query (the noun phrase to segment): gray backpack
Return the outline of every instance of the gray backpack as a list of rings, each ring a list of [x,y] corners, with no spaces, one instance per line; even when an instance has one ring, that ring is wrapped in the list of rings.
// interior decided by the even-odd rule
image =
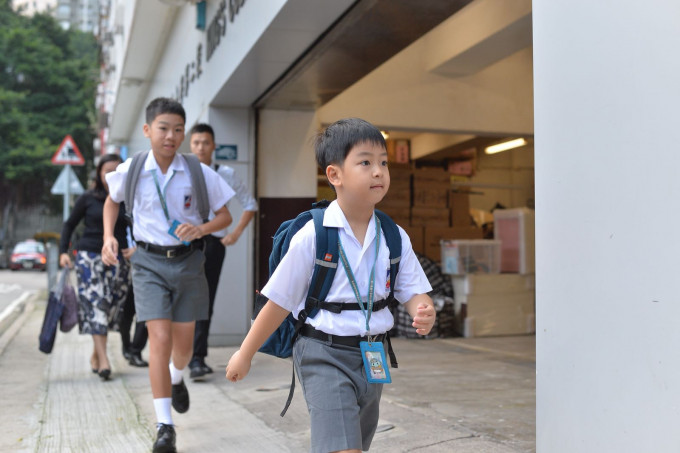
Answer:
[[[187,163],[189,168],[192,185],[196,193],[196,197],[197,209],[204,223],[208,222],[209,218],[210,210],[208,195],[206,184],[199,159],[194,154],[181,154]],[[131,225],[133,221],[133,210],[134,196],[141,171],[149,151],[136,153],[133,158],[127,175],[125,191],[125,206],[126,216]]]

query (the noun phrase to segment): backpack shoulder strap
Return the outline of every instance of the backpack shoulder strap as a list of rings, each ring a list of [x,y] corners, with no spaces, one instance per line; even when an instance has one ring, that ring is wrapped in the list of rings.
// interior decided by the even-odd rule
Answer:
[[[376,209],[375,213],[381,221],[381,227],[386,239],[387,245],[389,249],[391,282],[390,283],[390,297],[393,297],[394,290],[396,283],[397,274],[398,274],[402,251],[401,235],[398,227],[394,221],[385,213]]]
[[[210,208],[207,188],[200,161],[194,154],[182,154],[189,168],[192,184],[195,190],[197,199],[196,202],[198,211],[204,223],[207,223],[209,219]]]
[[[126,181],[124,202],[126,210],[125,215],[131,223],[133,219],[133,212],[134,196],[141,171],[148,155],[149,151],[145,151],[136,154],[133,156],[132,161],[128,170]]]
[[[326,208],[315,208],[310,211],[313,218],[316,235],[316,252],[314,269],[307,298],[309,303],[313,304],[317,304],[325,299],[331,287],[338,264],[339,253],[338,242],[338,233],[337,228],[323,226],[323,219]],[[308,317],[314,317],[318,311],[318,306],[307,311]]]
[[[309,221],[310,215],[314,223],[316,238],[316,253],[313,273],[304,309],[299,312],[291,342],[293,345],[308,317],[313,318],[319,311],[318,302],[324,300],[331,287],[338,264],[338,235],[337,228],[323,227],[323,219],[326,206],[315,205],[312,209],[299,215],[305,218],[305,223]],[[280,415],[283,417],[291,404],[295,387],[295,366],[293,362],[293,373],[288,398]]]

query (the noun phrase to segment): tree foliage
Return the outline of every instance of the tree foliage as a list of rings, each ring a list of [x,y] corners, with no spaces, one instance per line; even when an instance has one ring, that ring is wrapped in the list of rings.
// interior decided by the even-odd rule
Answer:
[[[94,35],[74,30],[63,30],[52,16],[43,14],[27,17],[18,14],[11,9],[9,0],[0,0],[0,107],[2,111],[0,118],[0,203],[27,204],[45,201],[51,196],[49,190],[62,168],[51,164],[50,159],[67,134],[71,134],[87,162],[92,162],[93,154],[92,144],[95,136],[95,98],[98,75],[98,47]],[[82,181],[87,168],[78,169]]]

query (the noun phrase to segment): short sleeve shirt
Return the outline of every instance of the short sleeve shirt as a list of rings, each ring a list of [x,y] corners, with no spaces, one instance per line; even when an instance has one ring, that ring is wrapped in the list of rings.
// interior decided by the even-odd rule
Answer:
[[[139,176],[134,199],[133,211],[134,225],[134,240],[164,246],[180,245],[182,243],[168,233],[170,221],[176,220],[180,223],[199,225],[203,223],[197,208],[196,190],[192,186],[190,173],[186,160],[178,153],[171,163],[165,175],[162,174],[152,152],[149,152]],[[201,166],[206,183],[211,212],[223,207],[234,196],[234,192],[217,173],[202,163]],[[130,158],[118,166],[115,172],[107,173],[106,178],[112,200],[119,203],[125,200],[125,184],[132,159]],[[152,173],[155,172],[160,188],[164,193],[170,220],[166,218]]]
[[[276,304],[289,311],[296,317],[304,305],[313,270],[316,253],[316,238],[313,221],[310,221],[294,235],[286,254],[261,292]],[[324,226],[337,227],[340,240],[358,285],[363,301],[367,300],[369,280],[372,267],[375,261],[375,301],[386,298],[389,294],[390,267],[389,252],[384,235],[380,230],[380,246],[377,262],[375,258],[375,216],[370,220],[363,245],[358,242],[339,205],[334,200],[326,210],[324,216]],[[431,291],[431,287],[413,250],[407,234],[399,227],[402,243],[402,255],[394,295],[399,302],[404,303],[417,294],[424,294]],[[306,322],[316,328],[329,334],[346,336],[353,335],[368,335],[364,314],[359,310],[347,310],[337,314],[324,310],[320,310],[314,318],[308,318]],[[332,302],[357,303],[356,299],[351,287],[344,267],[339,263],[332,285],[326,300]],[[391,329],[394,321],[391,312],[386,308],[372,314],[370,321],[370,335],[378,335]]]
[[[234,169],[228,166],[220,164],[215,170],[234,191],[235,193],[235,197],[244,211],[258,211],[258,206],[256,201],[242,180],[236,176]],[[228,229],[226,227],[225,229],[214,232],[211,235],[218,237],[223,237],[228,233]],[[215,168],[214,164],[210,167]]]

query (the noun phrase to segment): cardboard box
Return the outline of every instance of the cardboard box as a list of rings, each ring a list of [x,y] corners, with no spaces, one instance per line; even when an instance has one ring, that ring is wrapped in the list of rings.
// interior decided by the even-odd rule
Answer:
[[[451,177],[449,173],[444,170],[440,168],[429,168],[425,169],[416,169],[413,173],[414,180],[442,182],[450,183]]]
[[[394,222],[398,225],[402,227],[410,225],[410,216],[411,208],[408,206],[377,205],[379,206],[375,207],[391,217]]]
[[[465,160],[463,161],[450,161],[448,165],[448,172],[454,175],[463,176],[472,176],[474,173],[474,160]]]
[[[448,208],[438,208],[414,206],[411,210],[411,226],[427,226],[448,227],[450,220],[450,212]]]
[[[466,226],[471,225],[469,193],[462,191],[457,191],[449,193],[449,205],[451,212],[451,217],[450,222],[452,226]]]
[[[376,206],[382,210],[382,206],[401,207],[411,207],[411,189],[410,184],[402,184],[391,185],[387,193],[381,202]]]
[[[405,167],[395,166],[389,165],[390,181],[390,191],[393,186],[400,184],[406,184],[410,186],[413,172],[410,167]]]
[[[400,225],[405,230],[409,237],[414,251],[422,255],[425,251],[424,244],[424,228],[417,226],[415,227]]]
[[[443,239],[482,239],[483,235],[482,230],[473,226],[457,227],[438,227],[427,225],[424,231],[424,255],[439,263],[441,259],[441,246],[440,241]]]
[[[447,208],[449,203],[449,197],[450,185],[448,182],[414,179],[413,186],[413,205],[416,206],[432,207]]]
[[[520,275],[516,274],[469,274],[461,276],[452,276],[452,282],[454,289],[454,304],[456,331],[465,337],[528,334],[535,333],[535,278],[533,274]]]

